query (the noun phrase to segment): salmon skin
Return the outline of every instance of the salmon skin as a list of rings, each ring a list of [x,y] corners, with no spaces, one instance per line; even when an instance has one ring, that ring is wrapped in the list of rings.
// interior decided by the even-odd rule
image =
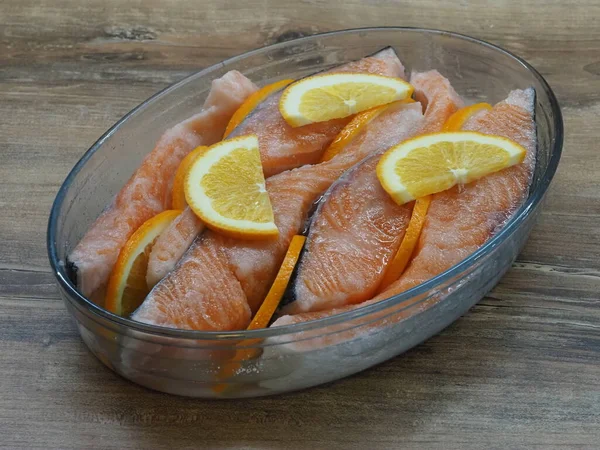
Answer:
[[[273,281],[293,236],[301,231],[307,214],[315,200],[321,196],[342,173],[369,155],[385,150],[378,138],[378,121],[395,117],[397,126],[410,133],[422,119],[419,107],[413,104],[405,104],[392,108],[375,119],[340,153],[329,161],[314,165],[309,165],[279,174],[268,179],[266,183],[279,233],[277,238],[260,241],[246,241],[227,238],[207,230],[198,238],[173,271],[157,284],[132,318],[141,322],[170,327],[203,330],[227,330],[242,329],[248,324],[252,312],[258,309]],[[211,263],[209,258],[217,258],[217,263]],[[216,286],[226,286],[225,292]]]
[[[170,194],[175,172],[181,161],[191,150],[200,145],[210,145],[219,141],[230,118],[248,96],[258,89],[249,79],[236,71],[230,71],[219,79],[213,81],[210,91],[201,112],[178,124],[164,133],[158,141],[155,147],[144,159],[139,167],[116,196],[113,201],[101,214],[67,258],[67,267],[70,277],[83,295],[88,296],[106,283],[122,247],[137,228],[148,219],[170,207]]]
[[[278,105],[281,92],[271,95],[264,101],[232,132],[231,137],[252,133],[258,136],[263,168],[266,177],[307,164],[313,164],[319,161],[324,151],[349,119],[344,119],[313,124],[297,128],[290,127],[280,114]],[[188,207],[161,235],[154,245],[149,258],[147,277],[148,285],[152,287],[172,270],[190,246],[196,236],[204,230],[203,224]],[[333,68],[327,72],[354,72],[371,73],[404,78],[405,74],[403,66],[392,48],[388,47],[365,58]]]
[[[382,154],[378,154],[361,163],[332,186],[322,201],[313,219],[303,254],[285,298],[283,312],[290,314],[324,310],[362,302],[373,297],[378,289],[387,268],[399,248],[409,222],[414,202],[398,206],[381,186],[376,174],[376,167]],[[464,104],[446,78],[435,70],[422,73],[412,73],[411,82],[422,104],[414,104],[415,108],[425,107],[424,117],[417,128],[405,138],[426,132],[441,131],[444,121]],[[380,135],[385,142],[385,150],[401,141],[390,124],[382,124]]]
[[[512,91],[506,100],[495,105],[493,109],[479,114],[468,120],[463,129],[498,135],[514,140],[526,148],[527,154],[524,162],[465,185],[456,187],[434,195],[430,205],[414,258],[400,278],[382,293],[363,303],[322,311],[281,316],[271,326],[280,326],[323,318],[375,303],[401,293],[424,282],[456,265],[476,250],[498,231],[514,213],[527,197],[535,165],[537,140],[534,114],[535,108],[535,90],[529,89]],[[309,339],[302,342],[288,344],[287,350],[295,351],[311,349],[336,343],[357,337],[356,332],[351,330],[324,338],[318,337],[316,333],[302,332],[294,340]],[[414,311],[410,309],[405,313],[396,316],[394,320],[401,320]],[[378,321],[369,328],[383,327],[385,321]],[[318,334],[327,334],[319,329]],[[363,326],[361,333],[366,332]]]

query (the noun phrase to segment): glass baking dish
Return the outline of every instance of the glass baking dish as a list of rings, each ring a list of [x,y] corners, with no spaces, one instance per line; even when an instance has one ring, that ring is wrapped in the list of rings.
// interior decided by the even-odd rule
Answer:
[[[194,74],[153,96],[122,118],[90,148],[72,170],[58,192],[50,214],[47,243],[50,262],[68,310],[73,315],[84,342],[104,364],[130,380],[156,390],[194,397],[248,397],[274,394],[309,387],[351,375],[395,356],[422,342],[453,322],[484,296],[510,267],[527,239],[560,159],[563,139],[563,128],[560,110],[553,92],[540,74],[523,60],[500,48],[479,40],[453,33],[415,28],[369,28],[326,33],[273,45],[232,58]],[[529,197],[501,231],[467,259],[422,285],[378,303],[324,319],[299,324],[253,331],[207,332],[169,329],[136,322],[112,314],[79,293],[69,279],[65,267],[66,256],[152,148],[163,131],[197,112],[208,92],[212,80],[233,69],[239,70],[260,86],[285,78],[297,78],[371,54],[387,46],[393,46],[408,70],[438,69],[468,101],[500,102],[513,89],[533,86],[537,93],[536,116],[538,139],[537,165]],[[232,376],[224,378],[219,374],[239,348],[254,348],[257,356],[242,363]]]

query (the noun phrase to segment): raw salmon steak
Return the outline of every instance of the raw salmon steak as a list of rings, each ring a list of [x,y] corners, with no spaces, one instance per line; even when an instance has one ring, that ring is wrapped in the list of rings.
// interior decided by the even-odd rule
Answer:
[[[506,100],[495,105],[493,109],[479,114],[468,120],[463,129],[498,135],[511,139],[522,145],[527,151],[524,162],[465,185],[456,187],[433,196],[414,257],[402,276],[382,293],[363,303],[321,311],[282,316],[271,326],[280,326],[318,319],[362,307],[394,296],[420,284],[445,271],[463,260],[480,247],[500,229],[526,199],[534,170],[537,141],[534,116],[535,92],[532,88],[525,90],[516,90],[511,92]],[[290,345],[289,349],[314,348],[355,337],[356,332],[348,331],[331,338],[316,338]],[[302,338],[311,338],[310,332],[304,332]],[[395,320],[400,320],[405,316],[399,315]],[[376,322],[372,327],[383,326]]]
[[[329,309],[362,302],[374,296],[386,270],[399,247],[409,222],[414,202],[399,207],[382,188],[376,174],[376,167],[382,154],[376,154],[352,170],[332,186],[322,201],[313,219],[304,253],[290,291],[292,301],[283,311],[291,314]],[[400,133],[401,129],[386,121],[379,121],[378,135],[384,150],[417,133],[440,131],[445,120],[462,105],[462,101],[448,81],[437,71],[412,74],[411,82],[425,109],[424,119],[413,133]],[[418,102],[415,107],[422,108]]]
[[[279,110],[279,102],[282,91],[270,96],[255,109],[244,121],[233,130],[230,137],[253,134],[258,136],[263,168],[266,177],[307,164],[314,164],[318,162],[329,144],[348,122],[350,118],[332,120],[308,125],[296,128],[291,127],[284,119]],[[330,70],[328,72],[342,72],[366,73],[405,78],[404,69],[394,50],[389,47],[370,56],[357,61],[348,63]]]
[[[89,296],[98,288],[106,283],[121,250],[129,238],[142,223],[170,207],[170,194],[175,172],[181,161],[191,150],[200,145],[210,145],[219,141],[231,116],[249,95],[256,91],[257,87],[248,79],[237,71],[230,71],[219,79],[213,81],[212,86],[201,112],[178,124],[164,133],[158,141],[154,149],[144,158],[143,162],[116,196],[111,204],[104,210],[68,257],[68,266],[71,276],[82,294]]]
[[[523,163],[492,174],[463,186],[458,186],[434,195],[429,208],[424,226],[413,260],[399,280],[388,288],[388,297],[413,287],[437,275],[463,260],[487,241],[508,220],[527,197],[534,169],[537,143],[534,117],[535,93],[533,89],[512,91],[506,100],[496,105],[493,110],[476,116],[467,122],[462,129],[507,137],[522,145],[527,151],[526,157]]]

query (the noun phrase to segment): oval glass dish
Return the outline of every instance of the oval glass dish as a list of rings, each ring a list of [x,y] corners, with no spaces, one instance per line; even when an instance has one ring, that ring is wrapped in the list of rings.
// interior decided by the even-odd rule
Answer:
[[[85,343],[104,364],[130,380],[156,390],[193,397],[248,397],[275,394],[309,387],[344,377],[378,364],[415,346],[449,325],[476,303],[494,286],[511,265],[527,239],[560,159],[563,137],[561,113],[553,92],[540,74],[524,61],[502,49],[469,37],[440,31],[408,28],[372,28],[326,33],[270,46],[235,57],[192,75],[152,97],[124,117],[92,146],[71,171],[58,193],[51,211],[47,236],[49,257],[60,291]],[[391,45],[409,70],[438,69],[468,101],[500,102],[512,89],[534,87],[537,93],[536,116],[538,139],[537,166],[528,199],[503,228],[481,248],[461,263],[424,284],[381,302],[321,320],[263,330],[230,332],[204,332],[169,329],[144,324],[113,315],[79,293],[69,279],[65,269],[66,256],[152,148],[163,131],[197,112],[207,95],[212,80],[233,69],[239,70],[260,86],[285,78],[297,78],[363,57]],[[254,356],[227,373],[228,363],[239,348],[251,349]]]

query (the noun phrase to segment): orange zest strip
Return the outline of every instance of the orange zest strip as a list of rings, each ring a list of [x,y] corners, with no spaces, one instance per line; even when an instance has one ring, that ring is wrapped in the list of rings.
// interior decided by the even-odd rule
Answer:
[[[420,237],[432,196],[428,195],[417,199],[404,237],[398,250],[394,258],[388,267],[385,273],[379,288],[380,292],[384,290],[391,284],[399,279],[408,264]]]
[[[476,113],[483,110],[488,110],[493,109],[491,105],[487,103],[478,103],[472,105],[461,108],[450,116],[446,121],[443,126],[442,131],[446,132],[449,131],[459,131],[466,122],[469,119]]]
[[[178,210],[184,210],[187,206],[184,189],[185,178],[194,160],[209,148],[205,146],[199,146],[188,154],[181,162],[176,172],[174,179],[172,190],[172,208]]]
[[[275,279],[264,301],[248,326],[246,330],[252,330],[264,328],[267,326],[276,310],[287,287],[293,271],[296,265],[307,237],[300,235],[296,235],[292,238],[283,262]],[[231,377],[241,366],[242,361],[256,357],[260,350],[256,348],[245,348],[237,351],[234,356],[221,370],[218,376],[221,380]],[[251,346],[260,342],[260,339],[248,339],[238,344],[238,346]],[[213,391],[218,393],[222,392],[228,386],[222,383],[213,387]]]
[[[270,95],[275,92],[284,88],[294,81],[293,79],[285,79],[265,86],[260,89],[249,96],[236,111],[231,118],[224,133],[223,140],[227,137],[256,107]]]
[[[321,162],[327,161],[331,159],[342,151],[364,128],[368,124],[377,117],[390,106],[401,103],[411,103],[415,101],[410,98],[389,104],[378,106],[362,112],[355,115],[349,123],[341,130],[333,141],[326,150],[322,157]]]

